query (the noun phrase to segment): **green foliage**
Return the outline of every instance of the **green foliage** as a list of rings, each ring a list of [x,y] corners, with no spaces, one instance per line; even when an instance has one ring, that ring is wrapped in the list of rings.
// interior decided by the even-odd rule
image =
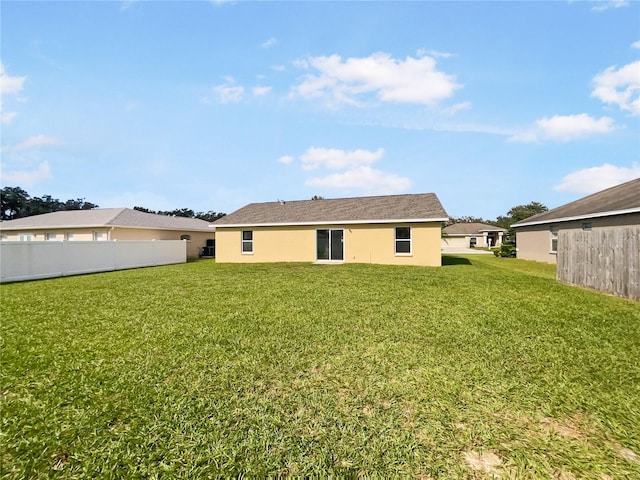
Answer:
[[[2,220],[10,220],[35,215],[54,212],[64,210],[87,210],[98,208],[98,205],[85,201],[85,198],[71,199],[63,202],[48,195],[41,197],[31,197],[26,191],[19,187],[4,187],[0,192],[0,205]]]
[[[227,214],[212,211],[204,212],[195,212],[191,209],[185,208],[180,209],[176,209],[169,211],[156,211],[148,209],[143,207],[135,206],[134,209],[140,211],[147,213],[170,216],[193,218],[201,219],[209,222],[213,222],[218,219],[223,217]]]
[[[497,474],[509,478],[640,478],[640,389],[640,310],[635,302],[556,283],[554,266],[518,260],[504,262],[486,254],[466,257],[446,257],[441,268],[356,265],[333,266],[304,264],[224,265],[211,261],[12,284],[0,286],[2,427],[0,450],[3,478],[186,478],[364,476],[422,478],[491,478],[492,474],[472,469],[467,459],[484,452],[498,457]]]
[[[545,205],[535,201],[525,205],[519,205],[514,207],[509,210],[506,216],[498,216],[496,220],[493,224],[502,228],[508,229],[507,238],[515,239],[515,230],[510,226],[513,224],[537,214],[548,211],[548,209]]]
[[[493,256],[506,258],[515,256],[515,252],[516,250],[515,246],[508,244],[503,244],[499,247],[494,247],[490,250],[495,254]]]

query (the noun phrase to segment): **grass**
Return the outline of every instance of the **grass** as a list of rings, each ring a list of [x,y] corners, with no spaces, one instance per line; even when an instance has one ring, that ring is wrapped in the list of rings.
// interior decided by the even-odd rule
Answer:
[[[2,424],[0,451],[3,478],[178,478],[294,476],[401,476],[430,478],[639,478],[640,466],[640,307],[634,302],[556,283],[553,266],[479,255],[447,258],[442,268],[359,265],[221,265],[212,261],[4,285],[0,287]]]

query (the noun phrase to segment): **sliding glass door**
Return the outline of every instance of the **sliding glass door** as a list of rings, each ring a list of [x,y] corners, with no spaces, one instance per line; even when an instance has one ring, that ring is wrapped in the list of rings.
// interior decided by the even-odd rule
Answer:
[[[344,258],[344,231],[341,229],[319,229],[317,232],[317,260],[325,260],[342,261]]]

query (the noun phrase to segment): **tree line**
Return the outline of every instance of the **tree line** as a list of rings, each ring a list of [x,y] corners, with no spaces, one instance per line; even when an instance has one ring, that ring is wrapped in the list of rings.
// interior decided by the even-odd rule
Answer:
[[[33,197],[20,187],[5,187],[0,190],[0,212],[1,220],[11,220],[36,215],[68,210],[88,210],[99,208],[99,205],[87,201],[83,198],[71,199],[64,201],[54,198],[50,195],[44,195],[40,197]],[[170,216],[176,216],[201,219],[210,222],[214,221],[224,216],[224,213],[211,211],[205,212],[195,212],[191,209],[185,208],[168,211],[155,211],[137,206],[133,209],[144,212]]]

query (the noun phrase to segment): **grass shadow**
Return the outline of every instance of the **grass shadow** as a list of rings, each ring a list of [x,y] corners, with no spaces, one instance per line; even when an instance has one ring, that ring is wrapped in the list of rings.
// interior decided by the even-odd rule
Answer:
[[[459,265],[472,265],[472,262],[468,259],[466,258],[449,255],[443,255],[442,258],[442,266]]]

